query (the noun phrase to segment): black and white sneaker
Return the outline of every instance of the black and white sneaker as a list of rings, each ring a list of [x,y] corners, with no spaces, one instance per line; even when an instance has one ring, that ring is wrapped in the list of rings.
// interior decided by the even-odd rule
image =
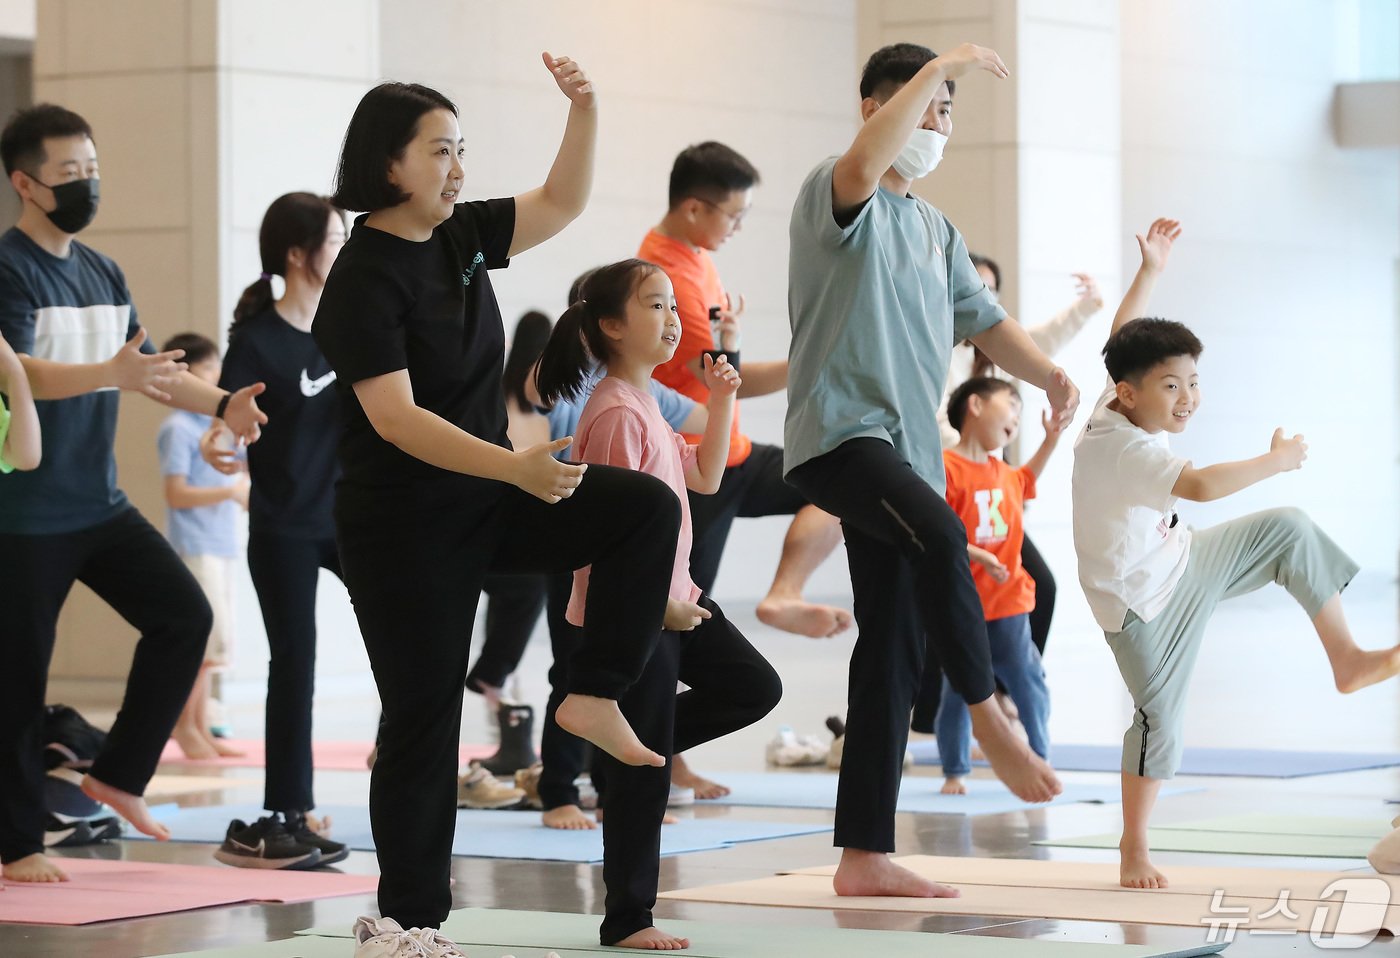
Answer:
[[[222,863],[237,867],[264,869],[282,869],[303,870],[316,867],[321,864],[321,850],[313,845],[303,844],[288,831],[280,816],[275,814],[260,818],[250,825],[236,819],[231,822],[222,845],[214,853],[214,857]]]
[[[304,813],[286,813],[284,816],[286,829],[299,844],[317,848],[320,852],[320,858],[317,867],[335,864],[347,858],[350,853],[347,845],[332,840],[313,830],[308,824]]]

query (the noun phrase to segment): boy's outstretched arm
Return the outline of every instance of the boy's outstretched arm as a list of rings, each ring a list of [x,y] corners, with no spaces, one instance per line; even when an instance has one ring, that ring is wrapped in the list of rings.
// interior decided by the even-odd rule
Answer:
[[[1127,322],[1145,316],[1155,283],[1165,267],[1174,242],[1182,232],[1178,221],[1161,217],[1153,222],[1145,235],[1141,234],[1136,235],[1142,259],[1142,263],[1123,299],[1114,318],[1110,335],[1114,334]]]
[[[567,57],[553,57],[547,52],[542,55],[543,61],[559,88],[570,101],[570,108],[563,138],[554,162],[543,185],[516,197],[516,223],[508,255],[513,256],[540,244],[557,234],[582,213],[587,203],[592,187],[597,127],[597,99],[592,82],[579,65]]]
[[[849,148],[838,160],[832,173],[833,211],[839,216],[861,206],[873,195],[882,176],[889,170],[942,84],[975,69],[983,69],[1002,79],[1008,75],[1005,65],[995,51],[968,43],[964,43],[927,63],[864,123]]]
[[[1245,460],[1223,463],[1197,469],[1188,464],[1182,471],[1172,489],[1172,494],[1183,499],[1202,502],[1223,498],[1280,473],[1299,469],[1307,457],[1307,446],[1301,434],[1286,438],[1280,428],[1273,434],[1270,451],[1260,456]]]
[[[1042,421],[1045,433],[1044,440],[1034,455],[1026,462],[1025,466],[1035,477],[1039,479],[1056,447],[1065,427],[1057,424],[1057,420],[1051,417],[1046,413],[1042,413]]]

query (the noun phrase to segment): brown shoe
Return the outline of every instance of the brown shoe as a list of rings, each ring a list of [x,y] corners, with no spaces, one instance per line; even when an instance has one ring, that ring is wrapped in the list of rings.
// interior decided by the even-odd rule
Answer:
[[[470,766],[468,772],[458,778],[458,808],[485,809],[504,809],[520,806],[526,798],[524,790],[499,782],[489,771],[474,761]]]

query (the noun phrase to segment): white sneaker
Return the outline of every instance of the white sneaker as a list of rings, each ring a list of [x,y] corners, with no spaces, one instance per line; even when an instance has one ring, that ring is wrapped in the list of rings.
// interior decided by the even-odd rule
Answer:
[[[813,736],[798,736],[789,726],[782,726],[773,740],[769,742],[765,749],[765,757],[769,764],[786,767],[824,764],[827,757],[829,749],[825,743]]]
[[[694,789],[690,788],[684,788],[671,784],[667,805],[672,808],[690,806],[694,805],[696,800]]]
[[[356,943],[355,958],[468,958],[457,945],[432,928],[413,928],[405,930],[394,919],[362,916],[355,921],[352,931]]]

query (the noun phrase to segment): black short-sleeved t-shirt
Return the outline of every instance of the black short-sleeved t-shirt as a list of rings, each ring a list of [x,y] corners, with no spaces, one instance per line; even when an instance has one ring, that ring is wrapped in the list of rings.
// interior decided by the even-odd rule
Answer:
[[[515,225],[514,198],[461,203],[425,242],[414,242],[365,225],[365,216],[357,217],[353,231],[329,273],[313,325],[314,339],[335,372],[342,417],[340,451],[343,490],[402,489],[424,481],[455,479],[464,483],[462,504],[489,505],[505,490],[502,483],[450,473],[410,456],[376,434],[354,392],[354,383],[404,369],[410,374],[416,404],[481,439],[509,449],[502,383],[505,338],[501,316],[487,270],[506,267]]]
[[[234,326],[224,362],[220,385],[231,392],[260,381],[267,387],[256,401],[269,418],[258,441],[247,448],[252,483],[249,510],[251,530],[300,538],[332,538],[335,532],[333,518],[334,484],[339,474],[336,450],[340,419],[339,402],[332,384],[337,376],[309,333],[295,328],[270,307]]]

